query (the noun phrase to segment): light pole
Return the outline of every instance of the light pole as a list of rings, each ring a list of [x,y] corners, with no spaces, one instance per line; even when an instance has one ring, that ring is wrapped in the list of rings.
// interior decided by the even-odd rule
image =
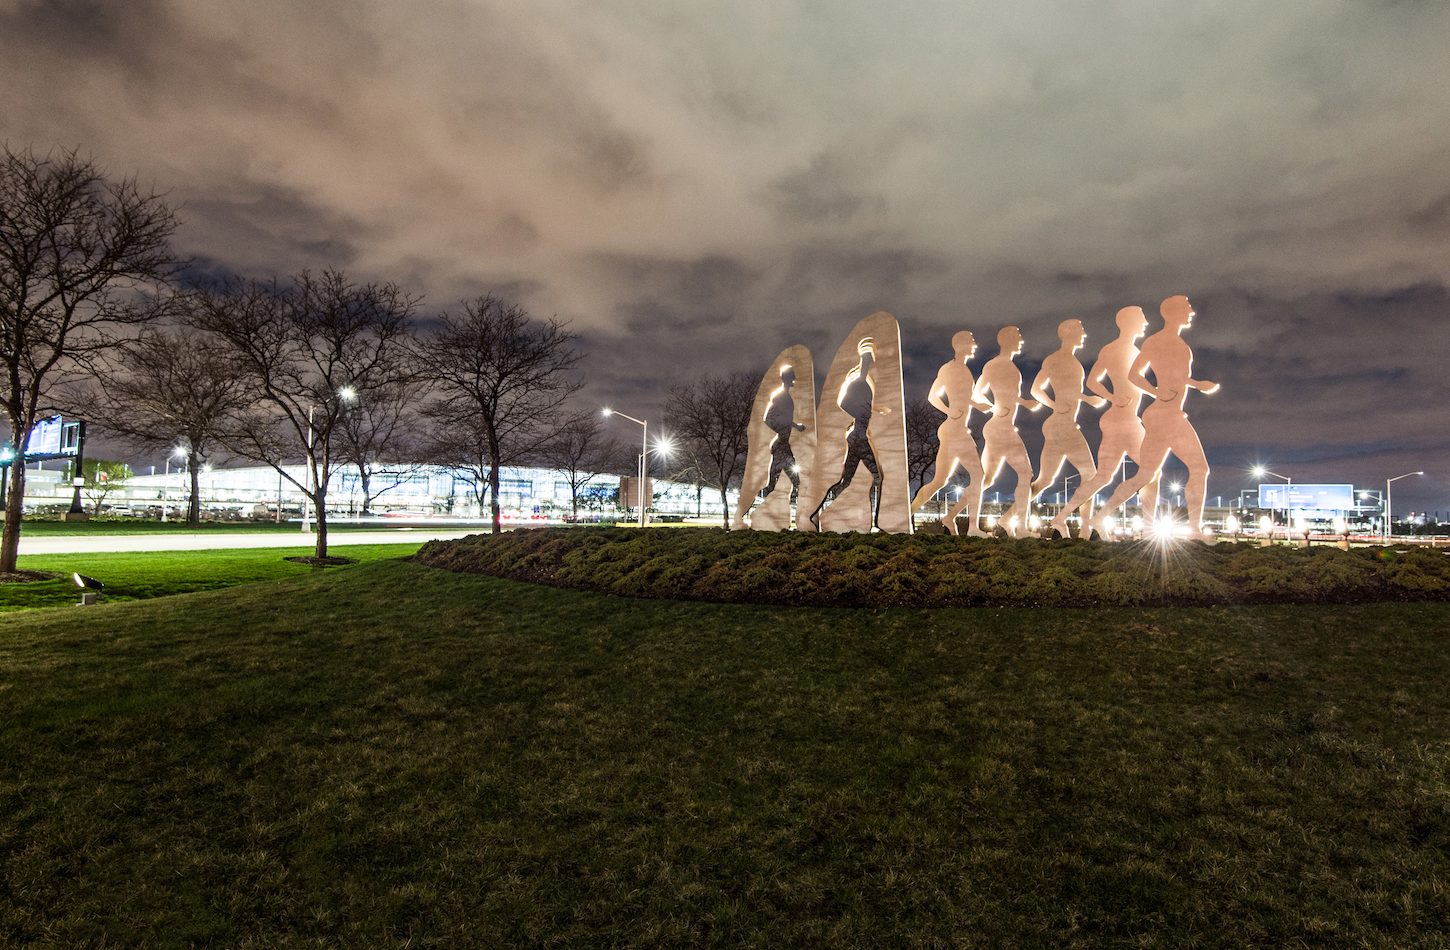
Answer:
[[[606,417],[617,416],[640,425],[642,429],[642,446],[638,464],[639,527],[644,528],[646,523],[645,485],[648,448],[647,435],[647,421],[605,407],[601,413]]]
[[[1286,482],[1286,490],[1284,495],[1286,515],[1286,522],[1289,519],[1292,501],[1290,497],[1292,485],[1292,478],[1269,470],[1265,466],[1257,465],[1250,471],[1255,477],[1261,478],[1267,475],[1282,479]],[[1286,526],[1286,537],[1287,535],[1287,524]],[[1271,506],[1271,511],[1275,510]]]
[[[1386,483],[1385,504],[1385,538],[1387,543],[1392,539],[1392,501],[1391,486],[1394,481],[1407,477],[1424,475],[1424,471],[1417,471],[1407,473],[1387,479]]]
[[[168,519],[169,493],[169,471],[172,458],[179,460],[184,459],[186,454],[184,448],[178,445],[172,449],[165,461],[162,491],[161,521],[165,523]]]
[[[309,533],[309,504],[314,486],[314,471],[315,467],[314,448],[315,437],[314,422],[315,403],[308,407],[307,456],[305,467],[306,488],[304,494],[301,527],[301,533]],[[337,398],[344,403],[351,403],[357,399],[357,391],[350,385],[345,385],[337,390]],[[280,496],[279,498],[279,514],[280,512]]]

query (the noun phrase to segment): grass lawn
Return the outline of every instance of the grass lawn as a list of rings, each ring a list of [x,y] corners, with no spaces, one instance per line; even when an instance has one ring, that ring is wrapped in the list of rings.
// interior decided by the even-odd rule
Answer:
[[[295,521],[278,524],[271,522],[204,522],[194,526],[175,520],[165,522],[125,518],[105,518],[79,522],[66,522],[55,520],[25,520],[22,527],[22,537],[60,537],[104,535],[201,534],[211,535],[292,533],[301,535],[299,523]],[[328,522],[329,534],[352,531],[374,531],[401,528],[411,523],[397,519],[379,519],[368,522]]]
[[[287,561],[288,556],[311,556],[313,547],[246,549],[198,551],[33,555],[21,556],[17,565],[22,569],[45,571],[61,575],[54,580],[15,584],[0,584],[0,613],[42,607],[74,606],[79,600],[79,591],[70,579],[73,571],[98,578],[106,584],[103,594],[105,601],[118,602],[231,587],[244,584],[305,576],[326,569]],[[400,544],[372,545],[346,545],[334,548],[330,553],[360,561],[404,557],[417,551],[420,542]]]
[[[0,944],[479,945],[655,943],[863,945],[1302,944],[1444,945],[1450,928],[1450,605],[1124,609],[832,610],[627,600],[378,560],[262,584],[135,603],[12,614],[0,639]]]

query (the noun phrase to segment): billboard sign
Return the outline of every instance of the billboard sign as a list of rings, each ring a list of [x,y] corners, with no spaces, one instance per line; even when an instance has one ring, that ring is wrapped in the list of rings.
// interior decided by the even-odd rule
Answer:
[[[25,451],[26,456],[61,455],[62,418],[58,415],[35,422],[30,432]]]
[[[1316,511],[1346,511],[1356,508],[1353,485],[1348,484],[1260,484],[1258,508]]]

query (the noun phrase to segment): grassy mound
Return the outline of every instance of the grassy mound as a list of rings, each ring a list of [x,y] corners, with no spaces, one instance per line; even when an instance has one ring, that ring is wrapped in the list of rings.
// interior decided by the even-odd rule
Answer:
[[[0,646],[0,946],[885,946],[1216,946],[1435,945],[1450,919],[1450,692],[1450,605],[1042,610],[822,610],[621,599],[377,560],[268,583],[134,603],[10,615]]]
[[[636,597],[813,606],[886,607],[1219,605],[1265,603],[1347,603],[1450,599],[1450,556],[1429,550],[1262,547],[1246,543],[1217,545],[978,539],[928,535],[853,535],[703,530],[652,531],[606,528],[572,528],[523,531],[427,543],[416,558],[433,567]]]

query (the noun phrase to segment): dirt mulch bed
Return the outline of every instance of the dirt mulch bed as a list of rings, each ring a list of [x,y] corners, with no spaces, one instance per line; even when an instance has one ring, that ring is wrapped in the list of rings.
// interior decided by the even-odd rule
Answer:
[[[41,581],[51,580],[61,577],[62,575],[50,572],[34,570],[16,570],[18,571],[0,573],[0,583],[9,584],[27,583]]]

